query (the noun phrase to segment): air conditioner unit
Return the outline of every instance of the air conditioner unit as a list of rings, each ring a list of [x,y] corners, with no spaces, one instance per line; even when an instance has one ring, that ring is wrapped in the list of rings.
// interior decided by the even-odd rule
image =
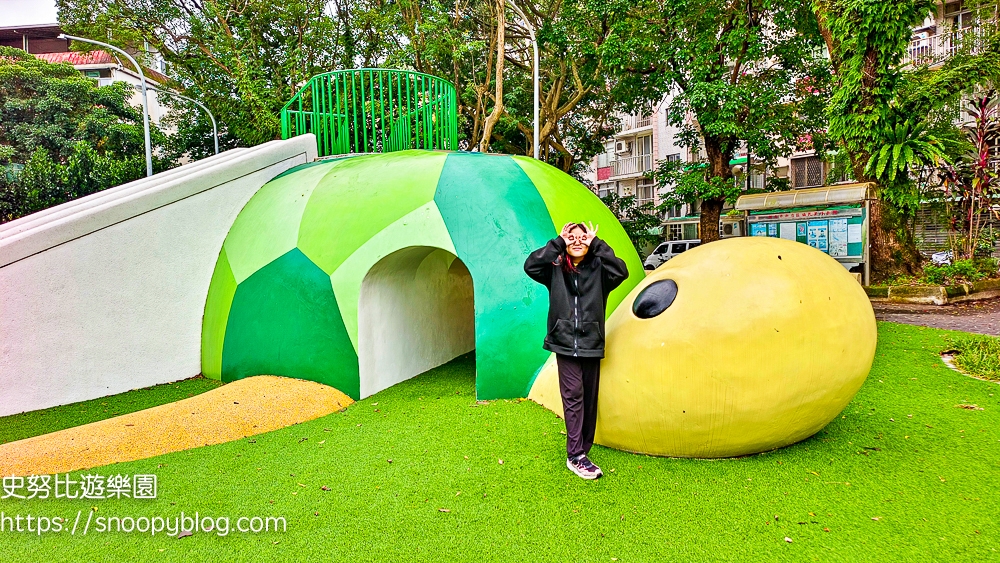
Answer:
[[[616,154],[626,154],[631,152],[631,143],[627,141],[617,141],[615,146],[615,150]]]

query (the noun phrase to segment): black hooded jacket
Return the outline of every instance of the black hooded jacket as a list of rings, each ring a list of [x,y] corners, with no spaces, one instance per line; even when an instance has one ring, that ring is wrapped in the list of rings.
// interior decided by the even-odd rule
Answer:
[[[610,293],[629,276],[625,262],[616,256],[608,244],[595,236],[584,259],[578,264],[576,273],[565,272],[560,261],[567,259],[565,241],[560,237],[554,238],[543,247],[531,253],[525,262],[524,269],[528,276],[547,287],[549,291],[548,331],[542,348],[562,355],[593,358],[604,358],[604,330],[607,300]]]

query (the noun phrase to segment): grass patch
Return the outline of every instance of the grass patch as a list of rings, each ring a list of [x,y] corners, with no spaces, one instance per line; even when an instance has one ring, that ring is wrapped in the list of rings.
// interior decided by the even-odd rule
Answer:
[[[996,491],[1000,489],[1000,386],[963,376],[944,366],[938,357],[951,332],[880,322],[880,342],[872,374],[846,410],[813,438],[775,452],[718,461],[656,458],[596,447],[591,454],[607,475],[596,482],[584,482],[567,471],[562,420],[531,401],[475,401],[473,364],[466,357],[360,401],[342,412],[252,438],[91,470],[102,475],[152,473],[160,480],[157,500],[0,500],[6,514],[43,514],[67,518],[67,529],[81,513],[80,529],[96,506],[96,516],[175,517],[181,514],[232,518],[229,535],[200,532],[185,538],[135,533],[52,534],[6,534],[0,545],[0,561],[123,561],[428,561],[800,561],[847,562],[979,561],[1000,559],[1000,513],[996,509]],[[232,530],[239,516],[280,516],[287,519],[286,533],[241,534]],[[983,410],[954,408],[959,403],[979,405]]]
[[[219,381],[199,376],[171,383],[163,384],[96,399],[12,415],[0,417],[0,444],[6,443],[110,418],[187,398],[215,388],[223,384]]]
[[[1000,338],[985,335],[963,334],[952,339],[952,347],[955,351],[953,361],[957,367],[970,375],[994,381],[1000,381]]]

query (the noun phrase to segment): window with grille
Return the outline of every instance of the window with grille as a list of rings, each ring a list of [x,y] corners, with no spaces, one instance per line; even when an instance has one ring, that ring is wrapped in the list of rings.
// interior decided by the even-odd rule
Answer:
[[[822,160],[815,156],[799,158],[792,160],[792,187],[797,188],[818,187],[824,185],[824,177],[823,164]]]
[[[672,154],[666,155],[665,160],[668,162],[679,162],[681,159],[681,154],[679,153],[674,153],[676,154]]]
[[[675,224],[669,226],[669,240],[673,241],[676,240],[683,240],[683,225],[679,224]]]

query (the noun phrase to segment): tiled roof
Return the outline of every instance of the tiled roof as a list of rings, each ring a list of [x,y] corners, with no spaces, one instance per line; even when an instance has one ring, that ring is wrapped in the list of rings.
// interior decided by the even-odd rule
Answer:
[[[57,53],[35,54],[33,55],[40,59],[53,64],[64,63],[68,63],[74,66],[89,65],[107,64],[112,66],[118,63],[114,56],[105,51],[97,50],[88,52],[67,52]],[[168,77],[152,69],[143,67],[143,72],[148,79],[157,83],[163,84],[170,80]],[[132,70],[127,65],[126,70]],[[129,64],[125,60],[124,64]]]
[[[47,62],[55,64],[62,63],[68,63],[75,66],[80,65],[109,64],[116,64],[117,62],[110,54],[104,51],[97,50],[88,52],[71,52],[53,53],[35,54],[36,57]]]

